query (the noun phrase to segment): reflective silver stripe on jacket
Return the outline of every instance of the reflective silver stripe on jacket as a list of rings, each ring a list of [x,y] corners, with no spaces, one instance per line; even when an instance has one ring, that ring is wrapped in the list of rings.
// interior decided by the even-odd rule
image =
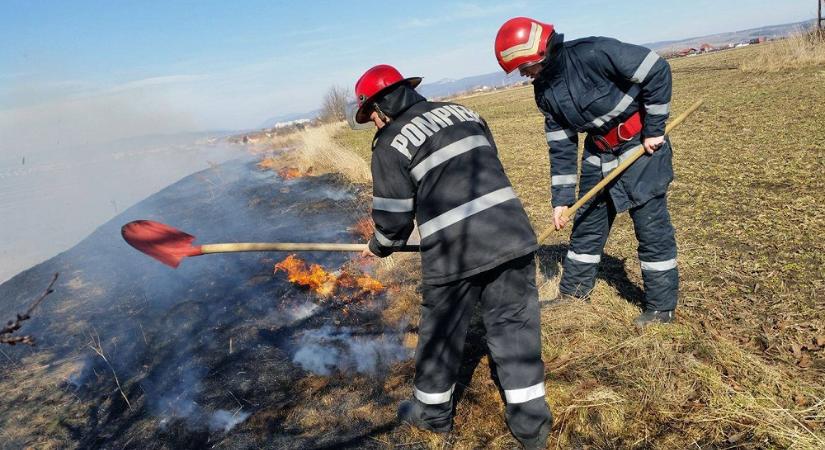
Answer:
[[[563,141],[569,141],[578,134],[575,131],[567,129],[561,129],[563,130],[552,131],[546,133],[546,138],[548,143]]]
[[[647,271],[665,271],[673,269],[677,267],[677,262],[676,258],[658,262],[652,262],[640,261],[641,269]]]
[[[373,196],[373,209],[390,212],[408,212],[413,211],[414,205],[414,198],[408,198],[398,199],[378,197]]]
[[[507,404],[515,404],[524,403],[534,399],[544,397],[545,393],[545,389],[544,382],[541,382],[535,385],[520,389],[504,390],[505,398]]]
[[[632,103],[636,95],[638,95],[640,89],[638,85],[633,85],[617,104],[611,111],[595,119],[591,122],[595,127],[599,127],[617,117],[622,113],[627,110]]]
[[[571,174],[569,175],[553,175],[551,178],[551,186],[570,185],[575,185],[577,181],[577,174]]]
[[[648,114],[653,115],[665,115],[669,114],[670,110],[670,102],[664,104],[645,104],[645,108]]]
[[[417,181],[420,181],[428,171],[452,158],[482,146],[491,146],[485,135],[473,135],[459,140],[444,147],[436,151],[431,154],[412,169],[411,173]]]
[[[599,263],[601,259],[601,254],[594,255],[588,254],[580,254],[576,253],[571,250],[568,250],[567,257],[572,260],[584,263],[593,264]]]
[[[433,405],[442,404],[450,401],[455,388],[455,383],[450,388],[450,389],[444,392],[438,393],[427,393],[420,390],[416,387],[414,390],[414,396],[420,401],[425,404],[429,405]]]
[[[509,200],[518,198],[510,186],[491,192],[452,209],[420,225],[419,230],[422,239],[427,237],[440,230],[487,209]]]
[[[602,166],[602,172],[604,176],[619,166],[623,162],[630,157],[637,148],[638,147],[633,147],[620,154],[616,160],[605,162]]]
[[[600,166],[601,164],[601,159],[600,157],[595,155],[591,155],[585,159],[586,162],[592,165],[596,166]]]
[[[631,78],[632,83],[640,83],[646,79],[649,73],[653,66],[658,60],[660,57],[655,51],[651,51],[645,58],[635,72]]]
[[[619,161],[618,159],[606,162],[602,165],[601,171],[602,169],[603,174],[607,174],[608,173],[614,169],[619,166]]]
[[[404,240],[392,240],[383,235],[378,229],[374,230],[374,235],[377,241],[381,246],[386,247],[395,247],[402,246],[407,242]]]

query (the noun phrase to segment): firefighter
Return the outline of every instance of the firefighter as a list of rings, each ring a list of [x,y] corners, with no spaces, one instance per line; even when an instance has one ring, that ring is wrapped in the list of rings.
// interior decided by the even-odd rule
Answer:
[[[598,264],[616,213],[629,211],[638,241],[638,252],[645,289],[642,314],[633,322],[640,327],[656,322],[667,323],[673,321],[677,300],[679,279],[676,261],[676,240],[667,207],[666,192],[673,177],[671,144],[664,134],[666,121],[670,112],[671,74],[669,64],[650,49],[602,37],[591,37],[565,42],[563,35],[555,32],[554,25],[519,16],[505,22],[499,30],[495,42],[496,57],[503,70],[508,73],[518,70],[524,76],[533,78],[535,101],[545,117],[545,133],[550,150],[553,221],[556,230],[567,224],[562,215],[576,200],[576,184],[580,182],[580,194],[586,193],[642,143],[647,152],[596,197],[577,211],[574,220],[570,246],[563,263],[563,273],[560,285],[560,299],[584,298],[593,290]],[[578,180],[578,133],[587,133]]]
[[[479,303],[487,335],[487,342],[506,401],[506,419],[512,433],[527,448],[544,448],[553,419],[545,400],[544,367],[540,352],[540,329],[534,254],[538,247],[534,232],[498,157],[495,143],[486,122],[475,112],[459,104],[428,101],[414,90],[422,78],[405,78],[392,66],[380,65],[367,70],[356,84],[357,109],[354,118],[357,123],[373,122],[377,129],[372,148],[373,203],[371,210],[376,229],[363,256],[386,257],[406,243],[417,220],[423,271],[421,315],[415,361],[414,396],[399,406],[399,420],[434,432],[448,432],[452,429],[453,395],[472,309]]]

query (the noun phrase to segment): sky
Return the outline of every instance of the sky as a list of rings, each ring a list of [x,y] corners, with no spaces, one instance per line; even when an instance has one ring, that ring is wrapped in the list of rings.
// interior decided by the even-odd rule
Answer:
[[[337,84],[351,89],[361,72],[378,63],[393,64],[406,76],[421,75],[427,82],[499,71],[491,48],[498,26],[511,17],[522,15],[553,23],[568,39],[591,35],[612,36],[631,43],[653,42],[811,19],[816,15],[816,0],[794,0],[594,1],[453,1],[421,0],[415,3],[383,1],[131,1],[51,1],[7,0],[0,2],[0,158],[13,141],[18,152],[95,143],[125,137],[186,131],[251,129],[274,116],[317,109],[327,88]]]

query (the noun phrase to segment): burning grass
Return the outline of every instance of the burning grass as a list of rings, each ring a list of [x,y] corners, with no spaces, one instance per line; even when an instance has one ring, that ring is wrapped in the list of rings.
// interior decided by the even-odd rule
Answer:
[[[292,283],[305,287],[323,299],[335,298],[337,302],[350,303],[365,296],[373,296],[385,291],[384,285],[367,273],[360,273],[350,266],[346,266],[336,272],[330,272],[317,264],[309,265],[293,253],[274,266],[274,273],[282,271],[286,273],[288,280]]]

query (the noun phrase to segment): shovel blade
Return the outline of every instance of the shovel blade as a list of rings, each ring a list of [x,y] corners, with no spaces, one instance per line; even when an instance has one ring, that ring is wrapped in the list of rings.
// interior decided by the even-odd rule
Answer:
[[[163,223],[146,220],[137,220],[126,224],[122,227],[121,234],[125,241],[139,251],[173,268],[177,268],[184,258],[190,256],[197,256],[202,254],[201,247],[191,245],[196,237]]]

